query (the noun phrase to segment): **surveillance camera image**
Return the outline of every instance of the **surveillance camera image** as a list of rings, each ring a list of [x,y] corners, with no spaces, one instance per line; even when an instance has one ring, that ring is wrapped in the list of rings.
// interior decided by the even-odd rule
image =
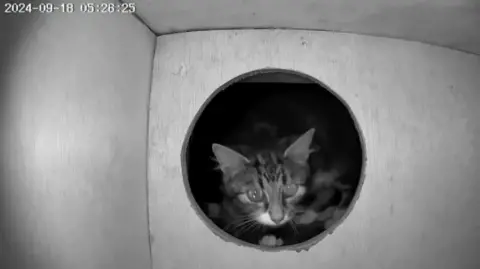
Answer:
[[[475,1],[273,0],[4,0],[0,14],[0,269],[137,269],[352,268],[480,268],[479,248],[480,161],[480,7]]]

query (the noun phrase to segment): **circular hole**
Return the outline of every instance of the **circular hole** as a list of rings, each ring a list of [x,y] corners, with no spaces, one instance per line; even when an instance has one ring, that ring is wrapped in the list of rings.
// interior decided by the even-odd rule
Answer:
[[[192,206],[211,231],[227,241],[267,251],[292,250],[298,251],[308,249],[334,230],[348,215],[358,197],[363,180],[365,156],[362,136],[357,123],[349,108],[341,98],[316,79],[296,71],[273,69],[262,69],[242,75],[222,85],[205,103],[195,117],[185,138],[182,153],[184,184]]]

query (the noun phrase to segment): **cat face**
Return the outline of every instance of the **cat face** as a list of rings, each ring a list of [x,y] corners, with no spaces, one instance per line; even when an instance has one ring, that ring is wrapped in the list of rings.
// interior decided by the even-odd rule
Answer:
[[[311,152],[310,146],[315,130],[311,129],[296,140],[283,151],[276,149],[253,152],[244,155],[223,145],[213,144],[212,149],[223,175],[224,191],[227,198],[224,204],[231,217],[243,220],[253,220],[260,224],[268,226],[280,226],[291,220],[295,215],[295,205],[305,193],[305,181],[309,174],[308,159]]]

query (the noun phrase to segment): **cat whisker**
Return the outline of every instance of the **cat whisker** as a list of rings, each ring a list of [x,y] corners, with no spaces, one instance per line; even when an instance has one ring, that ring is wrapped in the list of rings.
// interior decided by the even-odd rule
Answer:
[[[289,221],[289,224],[292,229],[294,233],[294,235],[298,235],[299,233],[297,228],[296,225],[295,221],[293,219]]]
[[[262,228],[263,228],[263,226],[258,224],[259,223],[255,223],[254,227],[252,231],[256,231]]]
[[[247,233],[245,232],[254,231],[256,228],[257,224],[256,222],[252,222],[250,223],[247,225],[246,225],[244,230],[243,231],[243,232]]]
[[[249,217],[244,217],[246,218],[237,219],[234,223],[238,224],[237,225],[237,226],[241,226],[251,222],[254,220]]]
[[[236,217],[233,221],[230,222],[226,225],[225,225],[224,229],[227,230],[232,229],[230,228],[236,229],[237,227],[242,225],[245,221],[249,221],[251,218],[250,214],[243,214],[245,215],[240,215]]]
[[[255,220],[251,219],[249,220],[247,220],[240,223],[234,227],[235,231],[235,233],[239,235],[246,232],[252,228],[252,226],[255,226],[256,224]]]
[[[235,220],[227,224],[224,228],[226,230],[234,229],[239,225],[240,225],[242,221],[240,220]]]

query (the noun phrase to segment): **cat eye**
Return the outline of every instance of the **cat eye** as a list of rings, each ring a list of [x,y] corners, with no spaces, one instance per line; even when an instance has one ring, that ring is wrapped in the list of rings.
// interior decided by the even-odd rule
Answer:
[[[290,197],[288,196],[293,196],[297,193],[298,187],[296,184],[290,184],[286,186],[284,186],[283,191],[285,196]]]
[[[252,202],[259,202],[263,200],[263,191],[259,189],[252,189],[248,191],[247,192],[247,198]]]

